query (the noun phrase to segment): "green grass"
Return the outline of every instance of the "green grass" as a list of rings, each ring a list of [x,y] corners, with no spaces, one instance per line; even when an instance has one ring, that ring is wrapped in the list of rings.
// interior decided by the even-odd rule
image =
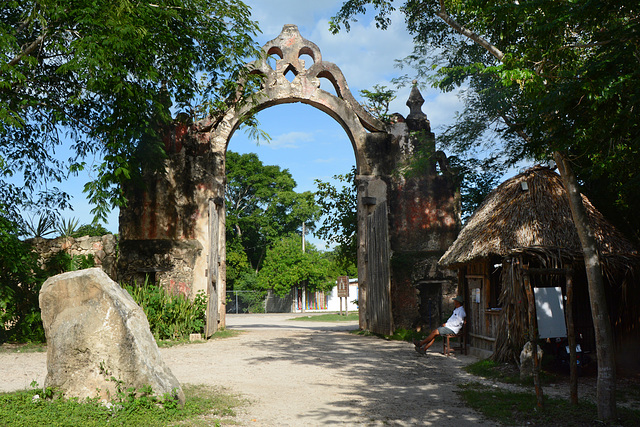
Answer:
[[[477,383],[461,385],[458,392],[467,405],[491,420],[504,425],[569,426],[592,426],[597,418],[597,409],[595,405],[583,401],[577,405],[571,405],[568,401],[545,397],[543,409],[536,406],[536,393],[523,393],[497,390],[493,387],[481,385]],[[640,425],[640,411],[634,411],[623,408],[618,408],[618,414],[617,425],[626,426],[635,426]]]
[[[15,344],[10,344],[7,343],[0,345],[0,353],[22,353],[43,352],[47,351],[46,343],[37,343]]]
[[[505,383],[514,384],[525,386],[534,386],[533,379],[531,376],[521,381],[518,367],[507,363],[501,363],[495,362],[489,359],[484,359],[464,367],[465,371],[473,375],[485,378],[492,379]],[[555,374],[541,370],[540,377],[542,385],[557,382],[558,378]]]
[[[640,402],[640,387],[616,387],[616,401],[624,403],[631,402]]]
[[[163,348],[167,348],[182,345],[194,344],[206,342],[204,339],[199,341],[191,341],[185,337],[184,339],[172,340],[156,340],[158,347]],[[213,334],[208,340],[216,339],[220,339],[233,337],[238,335],[242,332],[237,330],[222,329]]]
[[[418,332],[414,330],[401,329],[397,329],[393,334],[389,336],[384,337],[389,340],[404,341],[412,342],[415,338],[417,340],[421,340],[426,337],[422,332]]]
[[[81,403],[74,399],[67,400],[55,397],[55,392],[52,399],[34,398],[43,395],[43,390],[36,389],[0,394],[0,425],[13,427],[43,425],[52,426],[105,426],[109,425],[130,426],[163,426],[174,425],[219,426],[222,422],[229,423],[236,414],[236,408],[246,405],[246,401],[238,396],[230,394],[221,389],[204,386],[184,386],[186,401],[184,408],[172,407],[173,405],[160,406],[147,399],[140,398],[109,408],[94,400]]]
[[[288,320],[301,321],[306,321],[329,322],[352,321],[358,321],[360,315],[356,312],[354,313],[350,313],[347,315],[342,315],[338,313],[331,313],[315,315],[296,317]]]

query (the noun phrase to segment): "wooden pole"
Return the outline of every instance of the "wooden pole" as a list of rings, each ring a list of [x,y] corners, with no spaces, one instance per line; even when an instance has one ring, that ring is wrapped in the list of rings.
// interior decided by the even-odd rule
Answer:
[[[522,264],[525,291],[527,295],[528,304],[529,334],[530,342],[532,346],[533,356],[533,375],[537,401],[537,406],[541,408],[543,407],[543,391],[541,386],[539,373],[540,369],[540,362],[538,358],[538,341],[537,320],[535,314],[535,300],[527,265]]]
[[[578,403],[578,369],[577,364],[576,341],[575,331],[573,319],[573,276],[571,268],[567,273],[566,278],[566,294],[567,298],[566,305],[566,311],[567,333],[568,343],[570,351],[570,402],[576,406]]]
[[[205,328],[205,338],[210,338],[218,329],[219,310],[218,303],[218,259],[219,219],[217,207],[213,199],[209,199],[209,243],[210,247],[209,254],[207,258],[208,263],[207,274],[207,297],[206,319]]]

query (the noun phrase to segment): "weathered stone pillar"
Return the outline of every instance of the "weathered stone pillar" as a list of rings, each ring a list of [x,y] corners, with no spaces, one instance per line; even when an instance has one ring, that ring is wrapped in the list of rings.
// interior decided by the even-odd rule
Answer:
[[[128,200],[128,206],[121,209],[119,218],[120,250],[118,269],[120,281],[143,283],[146,278],[168,289],[191,296],[207,287],[207,269],[206,254],[209,248],[208,235],[209,200],[223,196],[223,184],[215,179],[218,172],[224,177],[224,156],[211,150],[209,140],[210,122],[178,123],[164,134],[164,143],[168,157],[163,171],[146,171],[141,182],[133,182],[124,189]]]
[[[391,300],[395,328],[433,327],[439,324],[441,301],[456,293],[456,277],[449,271],[436,265],[439,259],[456,238],[460,228],[460,198],[457,179],[449,168],[445,154],[435,150],[435,138],[426,115],[420,110],[424,100],[415,86],[407,103],[411,111],[405,121],[394,124],[393,133],[398,141],[399,147],[395,171],[390,175],[389,196],[389,216],[392,282],[391,289]],[[417,169],[406,175],[407,166],[419,156],[425,161]]]

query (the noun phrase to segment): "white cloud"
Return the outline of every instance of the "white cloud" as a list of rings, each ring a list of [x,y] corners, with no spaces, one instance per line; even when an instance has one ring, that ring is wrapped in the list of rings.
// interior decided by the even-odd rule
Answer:
[[[313,133],[308,132],[292,131],[287,133],[281,134],[274,137],[272,139],[268,144],[264,146],[272,149],[293,148],[299,148],[298,143],[303,142],[309,142],[314,141]]]
[[[455,118],[455,113],[462,110],[463,104],[458,97],[459,91],[445,93],[434,89],[432,89],[427,93],[430,95],[428,99],[423,95],[426,100],[423,106],[423,110],[427,115],[430,121],[432,129],[436,130],[441,127],[452,124]]]
[[[287,24],[296,24],[302,32],[312,28],[321,17],[329,17],[337,12],[343,0],[314,0],[313,2],[296,0],[245,0],[245,3],[251,7],[252,11],[252,19],[258,21],[260,28],[263,32],[259,39],[263,44],[276,37],[280,32],[283,26]],[[303,32],[302,36],[308,39]]]
[[[358,21],[351,24],[351,30],[347,32],[343,30],[335,35],[329,32],[329,19],[338,12],[343,2],[342,0],[322,0],[311,2],[304,2],[297,0],[278,0],[270,1],[250,0],[245,2],[253,7],[253,19],[257,19],[263,32],[259,40],[263,43],[278,36],[284,24],[297,24],[303,37],[317,44],[321,51],[323,60],[337,65],[342,71],[354,97],[360,100],[359,90],[370,89],[376,84],[394,88],[390,81],[395,78],[412,71],[396,68],[396,61],[410,55],[413,49],[413,38],[406,29],[403,14],[397,10],[391,14],[392,23],[387,30],[377,29],[371,12],[364,16],[358,16]],[[425,101],[423,110],[429,118],[434,129],[453,122],[456,111],[460,110],[462,105],[457,98],[456,93],[443,93],[436,89],[429,88],[421,90]],[[397,99],[391,103],[390,111],[399,113],[406,117],[410,111],[406,105],[411,87],[398,88]]]
[[[375,84],[379,84],[401,75],[401,71],[394,66],[396,59],[402,59],[411,53],[413,48],[412,39],[404,27],[402,19],[394,13],[393,23],[387,30],[383,31],[376,28],[374,23],[355,22],[348,33],[343,31],[333,36],[328,30],[328,19],[323,19],[318,22],[308,39],[314,41],[321,50],[324,61],[333,62],[341,69],[356,98],[358,90],[371,88]]]

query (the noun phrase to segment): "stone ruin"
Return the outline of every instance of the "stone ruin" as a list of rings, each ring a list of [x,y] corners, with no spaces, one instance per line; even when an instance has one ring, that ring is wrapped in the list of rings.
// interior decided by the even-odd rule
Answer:
[[[48,261],[58,253],[62,251],[66,252],[69,256],[90,256],[94,259],[95,265],[99,267],[113,279],[117,278],[116,262],[117,254],[117,241],[113,233],[101,236],[84,236],[75,238],[66,236],[53,239],[37,238],[27,239],[25,242],[31,245],[39,256],[39,261],[40,265],[46,265]]]
[[[66,398],[75,397],[80,399],[95,398],[109,402],[115,399],[119,390],[126,392],[129,387],[139,391],[145,386],[151,386],[155,395],[160,396],[171,395],[182,406],[186,399],[179,383],[162,359],[143,310],[136,304],[129,294],[113,281],[99,267],[62,274],[49,278],[44,284],[40,292],[39,301],[47,343],[47,374],[44,386],[60,389]]]
[[[405,119],[399,114],[393,124],[383,123],[371,116],[352,96],[341,70],[334,64],[323,60],[319,47],[302,37],[295,25],[285,25],[280,35],[263,46],[265,56],[248,65],[253,73],[263,76],[263,86],[254,105],[230,109],[222,118],[198,121],[178,120],[165,134],[163,140],[168,157],[164,173],[146,172],[142,185],[130,185],[125,191],[130,204],[120,212],[120,233],[119,280],[140,282],[147,278],[160,285],[191,295],[205,289],[209,298],[206,336],[210,335],[225,324],[225,156],[230,138],[246,116],[277,104],[300,102],[313,106],[334,118],[343,128],[351,141],[355,153],[358,194],[358,267],[360,314],[360,328],[389,335],[394,329],[427,326],[440,317],[441,301],[456,294],[457,280],[452,273],[439,267],[436,262],[453,242],[460,228],[460,203],[457,179],[449,168],[444,154],[435,150],[435,138],[426,115],[420,110],[424,100],[415,86],[407,103],[411,111]],[[423,175],[407,177],[401,174],[417,151],[430,153],[428,168]],[[321,78],[335,88],[335,95],[319,88]],[[274,69],[266,59],[267,54],[277,59]],[[309,64],[300,57],[304,55],[311,57]],[[290,82],[285,75],[290,73],[295,76]]]

